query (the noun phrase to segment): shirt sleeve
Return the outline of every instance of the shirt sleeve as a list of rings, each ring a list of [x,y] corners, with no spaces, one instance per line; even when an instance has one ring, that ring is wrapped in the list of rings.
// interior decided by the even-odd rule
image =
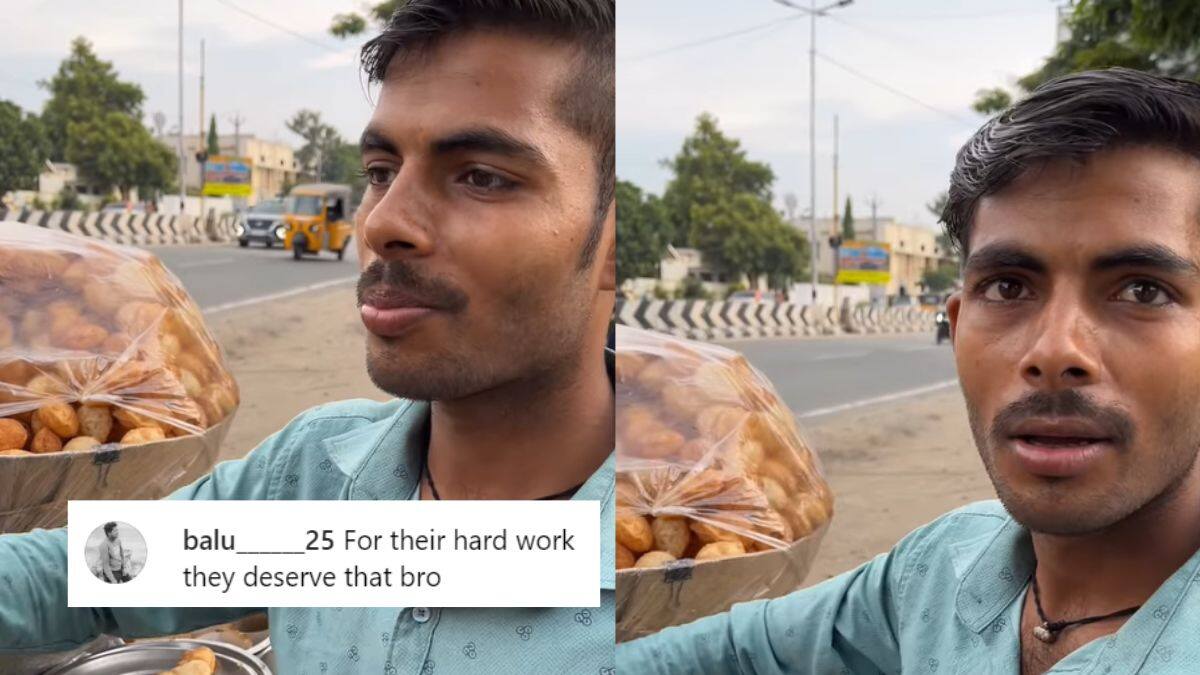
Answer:
[[[729,611],[617,646],[617,671],[632,675],[692,672],[719,672],[762,675],[848,673],[864,675],[901,672],[898,636],[899,600],[905,575],[904,564],[920,536],[920,529],[889,551],[853,570],[809,588],[779,598],[736,605]]]
[[[67,528],[36,530],[29,533],[0,535],[0,653],[55,651],[79,647],[103,633],[125,637],[147,637],[185,632],[234,620],[259,610],[255,608],[68,608],[67,603]],[[242,500],[270,499],[273,490],[275,474],[284,454],[301,445],[297,440],[302,420],[298,418],[283,430],[269,438],[243,459],[221,463],[209,474],[170,495],[168,499],[201,500],[237,499]]]

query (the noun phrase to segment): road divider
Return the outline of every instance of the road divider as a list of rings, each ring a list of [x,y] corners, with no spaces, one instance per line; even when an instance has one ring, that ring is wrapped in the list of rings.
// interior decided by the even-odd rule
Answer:
[[[844,306],[840,309],[827,305],[803,305],[795,303],[706,301],[702,300],[629,300],[617,299],[616,320],[619,324],[661,332],[690,339],[710,340],[777,337],[804,337],[821,335],[899,333],[930,331],[934,329],[934,311],[913,307],[874,308]]]
[[[108,213],[77,211],[10,210],[0,207],[0,227],[4,221],[19,222],[87,237],[97,238],[124,245],[169,245],[231,242],[235,237],[235,214],[227,213],[202,221],[194,216],[138,213]]]

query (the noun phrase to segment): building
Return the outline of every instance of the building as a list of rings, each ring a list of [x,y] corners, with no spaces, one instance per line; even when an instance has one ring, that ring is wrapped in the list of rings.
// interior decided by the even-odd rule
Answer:
[[[297,183],[300,168],[291,146],[243,134],[237,139],[230,136],[219,136],[220,154],[248,158],[252,166],[251,174],[252,194],[248,201],[252,204],[282,195],[285,186]],[[198,151],[206,146],[206,138],[195,135],[183,135],[184,149],[187,159],[185,163],[185,184],[188,191],[200,191],[200,165],[195,158]],[[160,140],[175,152],[177,146],[177,137],[168,134]]]
[[[935,269],[942,264],[952,263],[956,260],[952,251],[944,250],[938,240],[940,231],[925,227],[900,224],[892,217],[879,216],[875,218],[854,218],[854,228],[857,240],[867,240],[889,244],[891,252],[890,267],[891,281],[882,292],[887,295],[898,295],[902,290],[909,295],[918,295],[922,290],[921,281],[926,271]],[[818,273],[824,278],[832,278],[835,270],[835,262],[828,241],[829,234],[834,231],[841,233],[841,223],[837,224],[836,231],[831,218],[820,218],[816,223],[819,240],[817,249]],[[808,233],[807,220],[794,223],[803,232]]]

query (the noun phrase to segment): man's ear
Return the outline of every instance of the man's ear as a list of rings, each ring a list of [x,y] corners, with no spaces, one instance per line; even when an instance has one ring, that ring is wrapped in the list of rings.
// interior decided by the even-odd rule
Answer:
[[[614,198],[608,209],[603,228],[603,233],[601,243],[601,250],[603,254],[600,283],[600,289],[609,292],[615,292],[617,287],[616,274],[616,257],[617,253],[616,228],[616,202]]]
[[[954,348],[957,334],[957,324],[962,301],[961,294],[961,290],[952,294],[947,301],[947,311],[950,327],[950,337],[952,348]]]

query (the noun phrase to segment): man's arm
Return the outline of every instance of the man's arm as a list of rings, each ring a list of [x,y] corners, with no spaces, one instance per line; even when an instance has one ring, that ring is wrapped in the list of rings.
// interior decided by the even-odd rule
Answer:
[[[67,571],[66,528],[39,530],[24,534],[0,535],[0,652],[51,651],[77,647],[104,633],[129,637],[140,637],[179,633],[236,619],[257,610],[253,608],[67,608]],[[270,497],[277,467],[296,444],[296,437],[303,424],[303,416],[265,441],[244,459],[221,463],[208,475],[170,495],[168,499],[208,500],[227,499],[262,500]],[[103,564],[108,575],[108,561]]]
[[[909,535],[893,549],[856,569],[812,587],[779,598],[735,605],[730,611],[617,646],[617,671],[628,675],[721,672],[759,675],[792,673],[805,674],[850,672],[858,675],[901,672],[898,632],[906,562],[914,558],[912,551],[925,542],[928,526]]]

